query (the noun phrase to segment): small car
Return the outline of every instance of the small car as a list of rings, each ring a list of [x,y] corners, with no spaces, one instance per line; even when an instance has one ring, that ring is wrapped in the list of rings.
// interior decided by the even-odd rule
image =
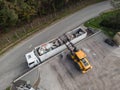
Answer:
[[[105,39],[104,42],[111,46],[114,46],[115,44],[113,40],[109,39]]]

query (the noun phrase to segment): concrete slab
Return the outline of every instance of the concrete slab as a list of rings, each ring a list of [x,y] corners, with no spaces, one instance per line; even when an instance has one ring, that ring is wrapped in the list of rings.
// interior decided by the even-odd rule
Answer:
[[[62,57],[59,55],[56,56],[50,59],[49,62],[46,62],[43,64],[37,69],[36,68],[37,73],[39,70],[40,74],[40,81],[39,86],[38,86],[40,90],[119,90],[120,86],[120,64],[120,48],[115,46],[116,47],[112,47],[103,42],[105,38],[107,38],[103,33],[99,33],[92,37],[85,40],[79,41],[81,42],[77,44],[77,46],[80,50],[81,48],[85,51],[90,62],[93,67],[93,69],[92,69],[85,74],[80,73],[74,66],[72,61],[66,57],[66,55],[68,51],[66,50],[62,53],[63,57]],[[30,80],[30,78],[32,82],[33,80],[36,75],[34,74],[29,74],[23,78],[22,79],[26,80]],[[34,73],[34,70],[33,72],[30,73]]]

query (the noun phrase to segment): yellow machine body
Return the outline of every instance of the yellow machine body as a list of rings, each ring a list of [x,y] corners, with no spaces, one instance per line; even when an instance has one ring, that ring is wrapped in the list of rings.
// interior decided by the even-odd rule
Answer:
[[[76,52],[75,51],[73,56],[71,53],[71,58],[73,59],[75,63],[78,63],[76,64],[80,67],[78,68],[83,72],[81,73],[85,73],[89,70],[93,68],[92,67],[86,57],[86,54],[81,50],[80,50]]]

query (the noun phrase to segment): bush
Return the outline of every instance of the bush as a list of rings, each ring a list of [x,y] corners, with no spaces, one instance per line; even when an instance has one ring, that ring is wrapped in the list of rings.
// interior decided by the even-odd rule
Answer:
[[[100,26],[108,28],[112,28],[110,29],[114,31],[112,32],[116,32],[120,31],[120,10],[118,13],[111,15],[110,16],[105,18],[100,22]]]
[[[7,87],[6,90],[10,90],[10,87]]]

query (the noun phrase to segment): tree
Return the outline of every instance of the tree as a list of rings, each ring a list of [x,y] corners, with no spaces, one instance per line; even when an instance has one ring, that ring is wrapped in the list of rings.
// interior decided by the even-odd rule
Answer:
[[[32,15],[33,16],[34,16],[36,12],[34,7],[31,6],[23,0],[19,0],[21,1],[17,0],[15,4],[16,8],[16,13],[17,11],[20,23],[22,21],[29,21]]]
[[[70,5],[79,1],[83,1],[81,0],[0,0],[0,28],[3,28],[16,25],[16,23],[18,24],[24,22],[28,21],[27,22],[31,21],[31,18],[37,15],[42,16],[47,15],[51,13],[53,13],[59,11],[65,7],[65,6]]]
[[[101,26],[109,28],[112,28],[113,32],[117,32],[120,31],[120,11],[118,9],[118,12],[110,15],[110,16],[103,19],[100,24]]]
[[[18,16],[15,12],[13,8],[12,10],[6,2],[0,2],[3,4],[1,9],[0,10],[0,26],[1,28],[5,28],[10,26],[14,26],[16,23],[18,19]]]

